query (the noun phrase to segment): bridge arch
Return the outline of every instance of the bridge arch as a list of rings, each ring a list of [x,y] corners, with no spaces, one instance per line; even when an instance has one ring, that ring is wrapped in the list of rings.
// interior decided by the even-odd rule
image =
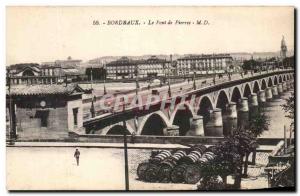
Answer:
[[[267,87],[267,83],[265,79],[262,79],[261,82],[261,90],[265,90]]]
[[[128,135],[132,134],[135,130],[129,125],[131,124],[126,123],[126,129],[124,128],[123,123],[124,122],[120,122],[115,124],[114,124],[104,127],[103,129],[97,130],[94,131],[93,134],[108,135],[123,135],[124,133],[125,130]]]
[[[162,111],[158,111],[153,113],[152,113],[145,116],[141,122],[137,131],[138,135],[164,135],[163,133],[163,129],[170,125],[168,118],[165,115]]]
[[[119,124],[113,126],[103,130],[101,134],[102,135],[123,135],[125,130],[127,135],[131,135],[131,134],[134,130],[130,127],[131,126],[127,124],[125,129],[123,125]]]
[[[256,93],[257,94],[260,89],[258,81],[254,81],[253,89],[253,93]]]
[[[210,110],[214,109],[213,108],[213,103],[209,96],[204,96],[200,98],[197,114],[198,115],[204,116],[203,117],[203,121],[205,125],[209,120],[210,118]]]
[[[281,83],[283,82],[282,75],[279,75],[279,80],[278,78],[280,84]]]
[[[243,93],[243,97],[249,97],[247,96],[251,95],[252,91],[251,92],[251,88],[248,82],[247,84],[245,84]]]
[[[238,87],[234,87],[233,92],[232,90],[231,101],[232,102],[238,103],[239,101],[240,98],[241,100],[242,94],[239,88]]]
[[[273,83],[275,85],[279,84],[278,83],[278,79],[277,76],[274,76]]]
[[[216,104],[216,108],[218,108],[222,109],[223,114],[226,110],[227,105],[229,104],[230,100],[228,97],[228,96],[224,90],[220,90],[222,91],[219,91],[218,95],[216,100],[217,100]]]
[[[179,127],[179,134],[182,136],[186,135],[186,134],[190,129],[190,120],[194,115],[194,111],[192,107],[188,104],[186,103],[182,103],[178,105],[174,111],[171,116],[170,122],[174,125],[180,126]]]
[[[273,85],[273,83],[271,77],[269,77],[268,80],[268,87],[272,87]]]
[[[172,113],[170,119],[170,123],[173,124],[174,119],[177,112],[182,110],[184,110],[182,111],[187,110],[187,112],[191,112],[192,116],[196,115],[195,114],[195,109],[188,103],[181,103],[177,105],[175,109]]]

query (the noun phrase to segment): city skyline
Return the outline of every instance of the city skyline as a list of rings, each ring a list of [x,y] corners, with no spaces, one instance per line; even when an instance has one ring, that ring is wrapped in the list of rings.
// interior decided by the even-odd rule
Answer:
[[[58,59],[65,59],[69,56],[85,61],[102,56],[138,56],[148,54],[163,54],[218,53],[255,52],[277,52],[280,48],[280,40],[284,34],[289,52],[294,49],[294,15],[291,11],[292,7],[254,7],[234,9],[227,7],[189,7],[181,8],[179,15],[175,7],[154,7],[150,10],[146,7],[141,7],[133,12],[131,7],[117,7],[115,13],[110,12],[110,7],[65,7],[30,7],[25,9],[21,7],[7,7],[7,52],[6,61],[7,65],[19,63],[52,61]],[[159,20],[168,19],[172,20],[195,21],[199,19],[208,20],[211,24],[207,26],[188,25],[154,26],[141,25],[137,26],[100,26],[92,25],[94,20],[104,21],[118,19],[137,19],[148,22],[149,18]],[[244,9],[253,9],[252,13]]]

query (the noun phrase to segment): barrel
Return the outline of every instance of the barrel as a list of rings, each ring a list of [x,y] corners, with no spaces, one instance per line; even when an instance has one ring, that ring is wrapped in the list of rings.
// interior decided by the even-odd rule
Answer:
[[[169,182],[171,180],[170,177],[171,173],[173,169],[177,164],[179,160],[185,156],[186,156],[186,152],[183,150],[178,150],[170,157],[169,157],[163,161],[162,162],[160,165],[160,168],[158,174],[158,181],[161,182]]]
[[[155,157],[150,159],[149,162],[158,164],[164,160],[172,155],[170,151],[168,150],[163,150],[159,152]]]
[[[171,156],[173,154],[168,150],[162,150],[157,153],[149,159],[149,164],[148,162],[147,168],[145,165],[145,169],[139,172],[144,172],[143,174],[139,174],[143,177],[142,179],[148,182],[156,182],[158,177],[158,173],[160,168],[160,163],[164,160]],[[151,154],[153,155],[153,153]]]
[[[184,182],[184,177],[187,165],[188,164],[179,164],[181,165],[176,165],[172,171],[170,177],[171,175],[171,181],[174,183],[180,183]]]
[[[214,160],[214,159],[216,156],[214,152],[213,152],[209,150],[213,150],[216,148],[210,148],[212,149],[207,149],[207,151],[198,159],[196,163],[187,165],[185,168],[184,178],[184,182],[188,184],[194,184],[200,181],[201,177],[201,167],[202,165],[207,163],[210,161]]]
[[[145,181],[150,182],[156,182],[157,180],[159,169],[159,165],[157,164],[149,163],[148,166],[147,170],[145,172],[144,177]]]
[[[138,179],[141,180],[145,180],[145,175],[146,171],[148,168],[149,163],[147,162],[143,162],[142,164],[141,162],[138,166],[137,171]]]
[[[201,175],[201,170],[198,165],[199,164],[190,164],[192,165],[188,165],[185,167],[185,171],[183,175],[184,181],[184,182],[188,184],[195,184],[200,181],[200,180],[202,176]]]
[[[194,150],[201,152],[202,155],[207,149],[204,145],[200,144],[197,144],[191,147],[191,151],[195,151]]]
[[[178,165],[176,165],[171,173],[171,181],[175,183],[177,183],[184,182],[184,178],[186,170],[186,168],[190,165],[197,163],[198,161],[202,156],[206,149],[206,147],[205,146],[200,144],[201,145],[195,145],[191,147],[190,152],[187,156],[182,157],[178,163]]]
[[[205,158],[209,161],[213,160],[216,156],[213,152],[206,152],[206,154],[205,152],[201,158]]]
[[[182,158],[180,162],[183,163],[187,164],[191,164],[195,163],[201,158],[202,154],[200,151],[196,150],[195,150],[193,151],[192,151],[186,156]]]
[[[164,160],[172,155],[170,151],[166,150],[161,150],[163,151],[152,151],[149,159],[148,162],[144,162],[139,164],[137,170],[137,175],[140,180],[148,181],[151,182],[155,182],[157,179],[157,174],[159,170],[159,164]]]

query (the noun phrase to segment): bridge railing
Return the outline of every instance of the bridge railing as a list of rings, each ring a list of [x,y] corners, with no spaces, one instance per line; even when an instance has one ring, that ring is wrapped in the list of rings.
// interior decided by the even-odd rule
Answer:
[[[196,83],[197,89],[200,89],[215,85],[220,84],[231,81],[235,81],[239,80],[253,77],[261,75],[279,72],[286,71],[293,71],[293,69],[278,69],[274,70],[270,70],[254,73],[248,72],[248,74],[243,74],[243,75],[239,73],[233,74],[230,79],[226,76],[227,77],[220,77],[222,78],[215,77],[215,81],[213,81],[213,77],[203,79],[196,80]],[[125,110],[132,109],[132,105],[130,100],[133,99],[135,95],[135,93],[130,93],[132,94],[128,94],[129,98],[129,101],[126,103],[121,103],[118,109],[114,108],[114,103],[110,104],[113,106],[110,109],[106,110],[102,110],[97,108],[96,112],[96,116],[98,116],[110,113],[112,114],[122,112],[123,106],[125,106]],[[182,95],[189,92],[193,91],[193,81],[189,81],[187,87],[180,89],[176,91],[172,91],[172,94],[178,96]],[[84,120],[87,120],[92,117],[87,109],[84,113]],[[159,101],[165,101],[172,98],[168,97],[162,97],[161,95],[161,100]],[[147,106],[147,103],[143,103],[142,106]],[[206,81],[205,84],[201,82]],[[167,86],[163,86],[164,88]],[[186,83],[185,85],[182,86],[186,86]]]

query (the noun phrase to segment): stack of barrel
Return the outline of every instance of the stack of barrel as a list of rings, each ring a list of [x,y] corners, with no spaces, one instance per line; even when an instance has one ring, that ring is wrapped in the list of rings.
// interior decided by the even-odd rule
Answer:
[[[172,182],[177,183],[183,183],[186,170],[186,169],[188,166],[189,165],[194,164],[200,159],[206,148],[204,145],[195,145],[190,148],[190,152],[187,155],[187,156],[182,157],[178,162],[178,163],[174,168],[171,173],[171,175],[170,177]]]
[[[158,173],[160,168],[160,163],[172,155],[171,151],[167,150],[163,150],[159,152],[152,152],[152,154],[148,162],[144,162],[138,165],[137,172],[139,179],[149,182],[156,182],[157,180]]]
[[[207,148],[201,158],[197,159],[197,161],[192,164],[187,165],[185,169],[184,178],[184,182],[190,184],[194,184],[198,182],[201,178],[202,177],[201,173],[201,169],[204,164],[208,164],[209,162],[214,160],[216,156],[215,153],[216,153],[216,149],[214,146],[210,146],[212,147]]]
[[[158,178],[159,182],[168,182],[172,179],[170,179],[171,173],[172,172],[174,168],[183,157],[187,156],[187,154],[186,150],[178,150],[170,157],[166,159],[161,163],[160,167],[159,174]]]
[[[204,145],[195,145],[188,149],[184,149],[176,150],[172,155],[171,151],[165,150],[158,152],[154,155],[152,154],[151,158],[146,162],[140,163],[137,170],[137,174],[140,180],[143,180],[149,182],[163,182],[186,183],[196,183],[200,180],[201,176],[201,165],[209,161],[214,159],[215,155],[213,147],[206,148]]]

